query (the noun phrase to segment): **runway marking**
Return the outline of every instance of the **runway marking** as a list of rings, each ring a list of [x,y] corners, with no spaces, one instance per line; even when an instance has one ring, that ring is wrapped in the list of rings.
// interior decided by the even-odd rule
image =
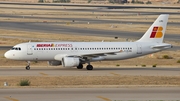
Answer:
[[[48,74],[42,72],[38,73],[44,76],[48,76]]]
[[[99,98],[104,100],[105,101],[113,101],[109,99],[102,96],[96,96]]]
[[[109,73],[115,76],[121,76],[118,74],[113,72]]]
[[[19,100],[14,98],[8,97],[3,97],[5,98],[12,101],[19,101]]]

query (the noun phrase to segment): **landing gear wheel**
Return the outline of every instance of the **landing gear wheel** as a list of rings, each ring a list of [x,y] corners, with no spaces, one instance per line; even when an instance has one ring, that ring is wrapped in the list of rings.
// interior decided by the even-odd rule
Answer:
[[[81,64],[80,63],[77,67],[77,69],[83,69],[83,65]]]
[[[26,70],[30,70],[30,66],[26,66]]]
[[[91,65],[87,65],[86,69],[89,70],[93,70],[93,66]]]
[[[27,63],[26,70],[30,70],[30,61],[27,61]]]

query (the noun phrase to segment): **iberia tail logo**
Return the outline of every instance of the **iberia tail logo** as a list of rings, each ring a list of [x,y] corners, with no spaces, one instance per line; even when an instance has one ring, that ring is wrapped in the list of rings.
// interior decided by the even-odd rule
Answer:
[[[163,27],[159,26],[160,27],[154,27],[150,36],[150,38],[161,38],[163,36],[162,29],[163,31]]]

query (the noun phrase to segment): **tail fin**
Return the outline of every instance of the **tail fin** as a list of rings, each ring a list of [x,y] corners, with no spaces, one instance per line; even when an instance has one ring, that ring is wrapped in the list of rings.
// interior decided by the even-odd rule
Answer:
[[[168,20],[169,15],[167,14],[161,14],[151,26],[141,38],[142,39],[140,39],[136,42],[153,42],[162,43],[164,38],[166,28]]]

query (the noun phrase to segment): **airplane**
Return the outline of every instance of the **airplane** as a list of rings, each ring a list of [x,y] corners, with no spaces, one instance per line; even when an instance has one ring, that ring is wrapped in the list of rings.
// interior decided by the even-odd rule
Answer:
[[[150,27],[142,37],[138,40],[134,42],[33,42],[21,43],[14,46],[11,50],[7,51],[4,55],[7,59],[26,61],[27,61],[26,71],[30,69],[30,61],[48,61],[48,64],[52,66],[56,66],[61,65],[64,67],[77,67],[77,69],[83,69],[83,64],[87,63],[86,69],[89,70],[93,70],[93,65],[92,67],[91,62],[100,61],[121,60],[126,59],[133,58],[157,52],[167,49],[172,48],[172,45],[167,43],[163,43],[163,41],[167,24],[168,20],[169,14],[161,14]]]

